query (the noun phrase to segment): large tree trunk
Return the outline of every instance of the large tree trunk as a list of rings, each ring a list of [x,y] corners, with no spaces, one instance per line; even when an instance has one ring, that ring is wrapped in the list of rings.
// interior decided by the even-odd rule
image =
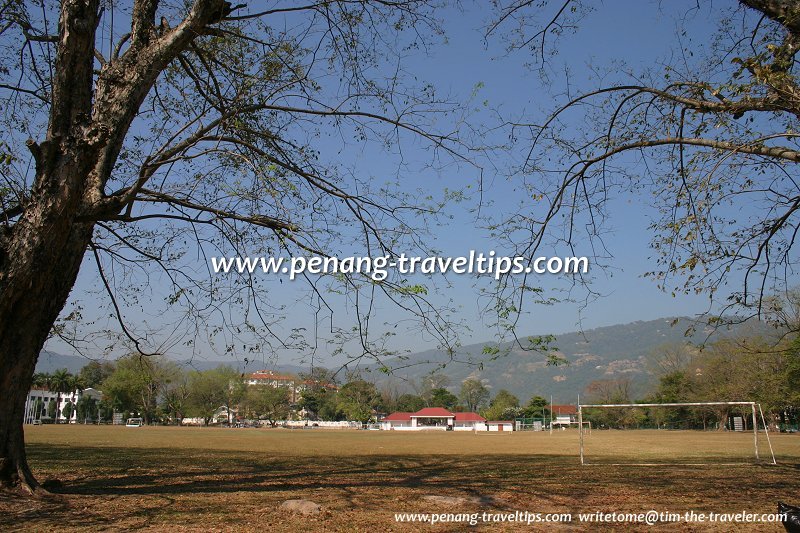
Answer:
[[[23,434],[23,421],[25,400],[29,392],[38,355],[46,340],[53,324],[66,302],[77,275],[85,251],[92,233],[92,225],[84,223],[78,224],[55,215],[61,202],[56,199],[53,207],[25,217],[15,228],[11,249],[3,259],[0,274],[0,286],[2,293],[0,300],[0,390],[4,391],[0,399],[0,484],[8,486],[19,484],[32,493],[38,486],[26,463]]]
[[[38,486],[26,462],[23,434],[24,403],[30,388],[38,356],[73,287],[85,252],[90,243],[95,222],[103,216],[116,214],[132,198],[104,204],[104,187],[117,159],[130,126],[143,101],[163,69],[197,37],[206,26],[230,12],[230,4],[222,0],[195,0],[185,19],[173,29],[159,33],[153,23],[159,0],[142,0],[134,3],[129,50],[116,59],[105,64],[95,80],[95,39],[99,18],[100,0],[61,0],[57,49],[52,79],[50,115],[46,137],[40,144],[30,141],[29,146],[36,162],[36,176],[31,190],[20,206],[19,217],[10,229],[0,229],[0,400],[0,485],[19,485],[31,492],[37,491]]]
[[[29,143],[36,165],[36,177],[22,214],[10,230],[3,234],[0,252],[0,386],[3,393],[0,397],[0,485],[19,485],[31,492],[39,488],[26,462],[23,433],[24,403],[30,388],[38,355],[67,299],[76,279],[84,253],[92,237],[93,223],[78,221],[91,174],[95,168],[99,150],[87,127],[91,120],[95,30],[98,20],[98,0],[62,0],[59,24],[59,42],[52,88],[50,118],[46,138],[41,144]]]

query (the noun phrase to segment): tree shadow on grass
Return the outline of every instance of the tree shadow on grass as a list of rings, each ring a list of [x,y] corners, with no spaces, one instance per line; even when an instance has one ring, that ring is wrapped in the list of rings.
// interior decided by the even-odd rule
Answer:
[[[728,503],[752,508],[752,493],[760,496],[764,504],[800,492],[796,465],[724,467],[624,467],[606,465],[581,467],[574,456],[530,455],[366,455],[360,456],[266,455],[255,452],[202,450],[198,449],[61,446],[35,444],[27,447],[31,463],[41,479],[56,477],[63,483],[53,490],[62,498],[32,504],[30,499],[8,496],[0,497],[0,525],[23,527],[33,524],[49,527],[67,525],[95,528],[107,527],[122,515],[128,527],[136,527],[138,519],[144,528],[157,512],[161,524],[227,512],[226,521],[246,520],[237,512],[214,509],[218,501],[232,501],[274,510],[282,500],[297,497],[320,498],[342,509],[384,509],[389,505],[404,509],[428,510],[420,497],[427,494],[466,497],[471,501],[482,500],[494,509],[546,509],[576,512],[586,511],[586,505],[601,505],[610,502],[636,510],[646,501],[678,501],[686,495],[693,497],[697,507],[718,505],[717,495],[725,495]]]
[[[242,452],[165,448],[73,447],[68,450],[53,445],[29,446],[29,455],[34,466],[57,465],[65,483],[55,491],[62,494],[98,495],[152,495],[212,493],[243,491],[267,492],[350,487],[394,487],[434,491],[462,487],[482,491],[519,489],[529,492],[539,486],[546,486],[552,491],[575,480],[579,486],[570,488],[573,492],[585,487],[587,491],[599,484],[605,486],[621,483],[631,488],[699,487],[708,483],[703,471],[712,471],[717,483],[734,482],[740,487],[756,480],[761,489],[785,486],[788,479],[794,479],[793,486],[800,486],[795,471],[797,465],[761,465],[686,467],[669,465],[649,467],[600,465],[581,467],[573,456],[515,455],[458,455],[260,456],[254,452]]]
[[[34,445],[28,451],[34,466],[59,465],[54,472],[63,474],[64,485],[57,491],[62,494],[89,495],[143,495],[250,491],[263,492],[352,487],[383,487],[424,488],[434,491],[461,485],[486,489],[499,489],[503,477],[496,474],[518,468],[520,457],[408,455],[373,455],[350,457],[296,456],[283,457],[271,456],[255,457],[256,453],[200,450],[177,450],[173,448],[101,448],[81,447],[71,448],[67,454],[62,448],[47,445]],[[525,461],[540,461],[544,458],[526,457]]]

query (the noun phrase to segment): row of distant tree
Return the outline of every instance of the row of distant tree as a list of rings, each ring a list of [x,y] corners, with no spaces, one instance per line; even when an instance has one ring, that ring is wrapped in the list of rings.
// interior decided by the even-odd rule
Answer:
[[[387,397],[386,405],[389,411],[404,411],[413,412],[424,407],[442,407],[456,412],[463,411],[476,412],[490,420],[512,420],[519,417],[540,418],[549,417],[549,403],[545,398],[535,395],[524,406],[519,398],[504,388],[493,395],[490,389],[482,381],[472,378],[464,380],[461,384],[457,395],[448,389],[449,380],[445,375],[435,374],[423,379],[417,394],[401,394],[394,403],[389,392],[384,392]]]
[[[300,404],[312,417],[324,420],[354,420],[366,422],[373,418],[376,413],[415,412],[426,407],[441,407],[455,412],[464,411],[477,412],[488,419],[499,420],[512,420],[518,417],[549,417],[548,401],[540,396],[533,396],[526,405],[522,405],[519,399],[507,390],[500,390],[492,397],[490,389],[476,378],[463,381],[457,395],[448,388],[449,378],[442,374],[432,374],[423,379],[421,383],[415,386],[415,393],[399,393],[390,384],[380,389],[374,384],[361,378],[351,379],[336,392],[324,387],[309,387],[301,396]]]
[[[208,370],[187,370],[165,357],[143,357],[132,355],[112,361],[90,361],[76,376],[63,369],[50,374],[36,374],[35,384],[58,394],[47,408],[48,417],[54,419],[62,395],[91,387],[103,391],[103,398],[100,402],[83,395],[74,406],[68,402],[61,414],[69,419],[75,411],[78,422],[111,420],[114,412],[143,418],[146,423],[175,423],[187,417],[200,418],[206,424],[214,422],[223,413],[236,413],[240,418],[264,420],[274,425],[279,420],[298,418],[301,412],[308,419],[329,421],[350,420],[368,422],[375,419],[377,414],[398,411],[414,412],[425,407],[440,407],[454,411],[475,411],[490,419],[513,419],[517,417],[549,417],[548,401],[536,395],[524,406],[516,396],[503,389],[492,397],[488,387],[474,378],[462,382],[458,395],[448,390],[449,380],[444,374],[429,375],[416,387],[415,393],[397,393],[391,385],[379,389],[375,384],[356,375],[350,376],[341,386],[332,372],[321,368],[300,377],[305,383],[304,389],[293,397],[288,387],[247,386],[243,374],[227,365]],[[37,412],[42,412],[44,406],[38,406]]]
[[[760,337],[744,337],[723,339],[701,349],[689,344],[662,347],[654,356],[652,372],[658,376],[658,382],[650,393],[640,398],[634,398],[632,381],[627,378],[605,379],[592,382],[584,391],[588,402],[607,404],[634,403],[688,403],[750,401],[761,403],[766,422],[774,427],[797,426],[800,416],[800,337],[788,336],[777,341]],[[657,408],[653,409],[637,408],[586,411],[587,419],[601,426],[625,428],[631,427],[712,428],[723,429],[730,426],[731,416],[740,416],[746,420],[752,420],[751,407],[714,406],[710,407]]]
[[[290,415],[291,405],[288,389],[246,385],[241,373],[229,366],[222,366],[207,370],[188,370],[163,356],[144,357],[136,355],[130,355],[113,361],[92,361],[81,369],[78,378],[84,384],[100,389],[103,393],[102,405],[107,408],[105,419],[110,419],[112,412],[122,413],[124,418],[135,415],[144,419],[144,423],[177,423],[187,417],[202,419],[205,424],[215,422],[218,416],[224,416],[225,421],[232,421],[228,413],[236,412],[248,418],[268,420],[271,424]]]
[[[35,383],[61,395],[90,386],[102,390],[105,398],[97,404],[89,398],[66,406],[64,416],[69,418],[75,410],[78,420],[109,420],[114,412],[136,414],[149,423],[170,423],[189,417],[201,418],[208,425],[220,412],[237,413],[241,418],[265,420],[271,423],[303,415],[313,420],[350,420],[369,422],[378,414],[399,411],[414,412],[425,407],[440,407],[453,411],[475,411],[488,419],[549,418],[549,401],[535,394],[525,405],[506,389],[493,394],[484,383],[476,379],[467,379],[461,383],[457,394],[451,391],[449,379],[443,374],[431,374],[414,387],[414,393],[400,392],[388,384],[381,388],[357,375],[349,376],[344,384],[338,384],[333,372],[320,368],[300,377],[306,385],[299,395],[293,397],[289,388],[246,385],[243,374],[227,365],[208,370],[187,370],[165,357],[143,357],[132,355],[111,362],[90,361],[76,376],[62,369],[51,374],[36,374]],[[740,338],[720,340],[701,349],[688,344],[661,348],[653,359],[651,372],[658,377],[657,385],[647,394],[636,397],[630,378],[598,379],[584,389],[584,396],[590,403],[675,403],[729,401],[754,401],[760,403],[768,420],[774,424],[796,424],[800,405],[800,338],[788,337],[777,343],[761,338]],[[738,410],[721,406],[712,408],[654,409],[638,408],[586,411],[586,419],[598,426],[615,427],[724,427]],[[48,407],[48,416],[55,419],[57,400]]]

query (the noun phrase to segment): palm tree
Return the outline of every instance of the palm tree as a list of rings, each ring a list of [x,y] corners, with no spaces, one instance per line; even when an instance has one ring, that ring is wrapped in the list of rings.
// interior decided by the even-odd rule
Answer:
[[[38,373],[34,373],[32,381],[32,387],[43,387],[48,386],[50,379],[50,375],[46,373],[42,373],[36,372]]]
[[[50,379],[50,374],[37,372],[33,375],[31,387],[34,388],[43,388],[49,385]],[[40,420],[44,403],[40,398],[38,398],[34,403],[34,413],[33,420]]]
[[[55,371],[50,377],[48,387],[51,392],[57,393],[56,405],[55,422],[57,424],[59,420],[60,412],[59,408],[60,404],[61,394],[72,392],[74,383],[74,376],[65,368]]]
[[[85,380],[81,377],[77,375],[71,375],[71,391],[76,391],[83,392],[87,388],[86,385]]]

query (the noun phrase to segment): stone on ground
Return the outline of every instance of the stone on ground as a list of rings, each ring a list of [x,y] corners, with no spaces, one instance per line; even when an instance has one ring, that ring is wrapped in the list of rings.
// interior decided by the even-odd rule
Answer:
[[[321,506],[310,500],[299,499],[285,500],[281,505],[280,508],[286,510],[299,513],[305,515],[315,515],[321,513]]]

